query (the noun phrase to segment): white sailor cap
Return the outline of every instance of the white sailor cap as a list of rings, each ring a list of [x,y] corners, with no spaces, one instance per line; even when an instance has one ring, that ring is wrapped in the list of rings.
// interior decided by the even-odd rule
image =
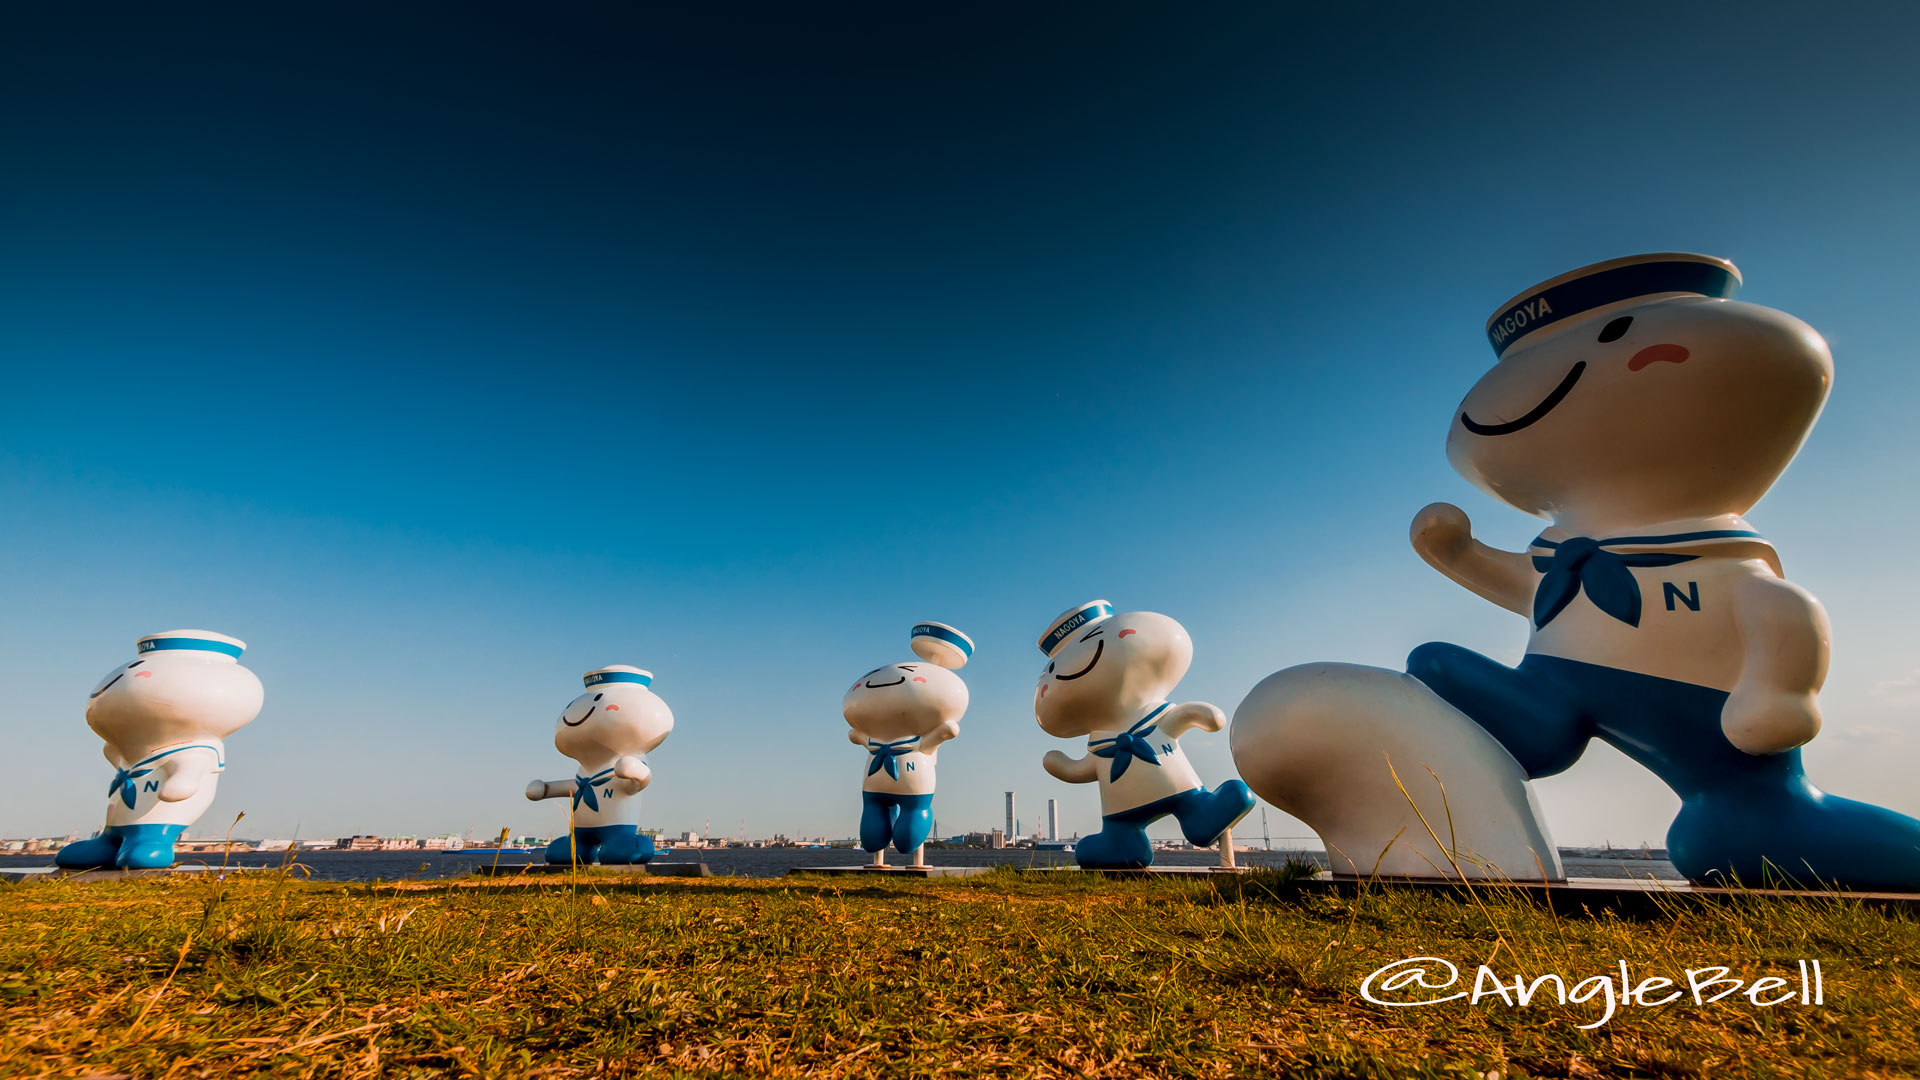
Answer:
[[[1627,300],[1666,295],[1694,295],[1719,299],[1730,298],[1742,282],[1737,268],[1726,259],[1697,254],[1668,252],[1630,256],[1589,265],[1544,281],[1508,300],[1487,322],[1486,333],[1497,357],[1537,330],[1598,308]]]
[[[246,647],[244,642],[236,638],[205,630],[183,629],[153,634],[139,638],[136,643],[136,652],[142,656],[158,651],[187,650],[217,653],[238,660]]]
[[[1077,630],[1112,617],[1114,609],[1110,602],[1103,600],[1095,600],[1069,609],[1056,618],[1049,629],[1038,641],[1038,647],[1050,659],[1061,645]]]
[[[608,683],[635,683],[643,687],[649,687],[654,680],[651,672],[628,665],[611,665],[585,673],[583,677],[584,687],[591,688]]]
[[[943,623],[927,621],[916,624],[910,632],[910,647],[916,655],[929,662],[948,669],[959,669],[969,661],[974,651],[974,645],[970,637],[953,627]]]

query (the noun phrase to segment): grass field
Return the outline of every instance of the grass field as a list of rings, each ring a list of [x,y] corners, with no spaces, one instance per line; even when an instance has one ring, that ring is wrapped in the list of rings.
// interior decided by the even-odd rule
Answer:
[[[1549,1077],[1909,1076],[1920,1072],[1920,922],[1845,902],[1744,901],[1639,920],[1563,917],[1520,903],[1384,891],[1352,898],[1300,894],[1281,874],[1238,880],[1116,882],[998,872],[970,880],[638,879],[590,873],[539,883],[316,884],[274,875],[0,887],[0,1074],[162,1077],[232,1076],[591,1075]],[[1498,999],[1387,1009],[1362,998],[1361,982],[1382,965],[1423,954],[1458,964],[1464,991],[1484,961],[1503,978],[1617,976],[1685,978],[1685,969],[1725,965],[1737,978],[1784,977],[1798,990],[1798,961],[1821,960],[1825,1005],[1754,1006],[1743,994],[1706,1005],[1622,1006],[1603,1026],[1604,1000],[1559,1005],[1550,986],[1523,1008]]]

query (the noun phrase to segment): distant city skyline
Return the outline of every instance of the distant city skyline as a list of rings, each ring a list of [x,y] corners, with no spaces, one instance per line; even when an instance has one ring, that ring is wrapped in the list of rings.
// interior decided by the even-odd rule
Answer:
[[[1031,808],[1057,798],[1063,834],[1097,830],[1097,794],[1053,780],[1031,707],[1040,633],[1059,610],[1097,597],[1179,618],[1197,650],[1176,698],[1232,708],[1269,672],[1320,659],[1402,667],[1409,649],[1434,639],[1517,660],[1524,620],[1465,593],[1412,554],[1406,525],[1428,501],[1459,503],[1488,542],[1519,550],[1540,525],[1474,490],[1448,467],[1441,444],[1455,404],[1492,361],[1481,323],[1516,290],[1583,264],[1638,251],[1689,250],[1730,257],[1746,275],[1742,296],[1801,317],[1831,340],[1838,376],[1824,419],[1753,521],[1832,616],[1835,652],[1808,774],[1829,791],[1920,814],[1920,569],[1888,543],[1920,531],[1920,381],[1911,322],[1920,236],[1920,147],[1886,119],[1920,110],[1913,6],[1568,8],[988,7],[957,15],[885,5],[525,9],[482,4],[227,8],[198,21],[149,7],[14,6],[0,12],[6,244],[0,250],[1,739],[27,752],[0,801],[0,833],[56,835],[98,827],[110,771],[81,716],[89,689],[149,632],[197,627],[241,637],[267,692],[260,718],[228,740],[228,769],[196,835],[222,831],[239,811],[257,836],[556,832],[566,801],[527,802],[527,780],[561,775],[551,725],[595,666],[640,665],[678,718],[642,798],[647,827],[844,836],[857,828],[864,752],[848,744],[839,699],[851,678],[908,653],[916,621],[949,622],[977,642],[960,736],[941,748],[934,810],[945,834],[996,827],[1009,788]],[[1602,745],[1537,791],[1560,844],[1659,845],[1678,803],[1656,778]],[[1234,775],[1226,734],[1190,733],[1181,745],[1208,783]],[[1310,831],[1272,810],[1274,835]]]

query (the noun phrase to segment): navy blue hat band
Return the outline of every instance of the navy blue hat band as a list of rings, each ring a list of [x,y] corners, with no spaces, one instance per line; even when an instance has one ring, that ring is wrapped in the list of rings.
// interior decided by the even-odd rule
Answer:
[[[1058,620],[1048,632],[1039,640],[1038,645],[1042,653],[1050,657],[1073,632],[1090,623],[1112,616],[1115,610],[1108,602],[1096,601],[1073,610]]]
[[[170,650],[186,650],[215,652],[237,659],[243,654],[243,648],[229,643],[199,638],[152,638],[139,641],[136,646],[138,655],[155,651]]]
[[[914,626],[910,634],[910,638],[928,637],[944,641],[959,649],[964,656],[970,659],[973,654],[974,646],[965,636],[938,624],[923,623]]]
[[[1532,293],[1506,308],[1487,325],[1487,337],[1498,358],[1517,339],[1532,331],[1600,307],[1637,297],[1668,293],[1689,293],[1714,298],[1729,298],[1739,286],[1739,278],[1722,265],[1702,260],[1675,260],[1633,263],[1569,280]]]
[[[592,673],[584,677],[584,685],[589,688],[600,684],[618,682],[639,684],[644,687],[651,686],[652,676],[636,672],[614,671]]]

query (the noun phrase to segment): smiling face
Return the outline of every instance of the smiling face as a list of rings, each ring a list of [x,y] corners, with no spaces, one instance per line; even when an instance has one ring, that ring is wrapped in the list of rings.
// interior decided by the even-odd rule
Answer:
[[[224,739],[252,720],[263,706],[263,688],[256,675],[233,659],[217,653],[181,650],[152,652],[107,674],[94,688],[85,711],[88,725],[128,761],[138,760],[154,748],[206,738]]]
[[[1809,326],[1782,312],[1737,301],[1681,296],[1612,305],[1556,325],[1515,346],[1476,384],[1456,411],[1446,444],[1449,460],[1470,482],[1517,508],[1585,531],[1745,512],[1770,488],[1809,432],[1831,386],[1832,359],[1825,343]]]
[[[1194,649],[1185,629],[1172,618],[1151,611],[1115,614],[1075,633],[1054,654],[1038,680],[1034,702],[1036,719],[1044,730],[1059,738],[1079,737],[1093,732],[1124,729],[1143,709],[1163,701],[1189,669]]]
[[[970,698],[964,681],[952,671],[922,660],[888,665],[867,673],[854,683],[843,698],[843,715],[852,728],[884,742],[930,733],[948,720],[958,721],[965,713]]]
[[[673,715],[667,705],[647,688],[636,683],[610,682],[596,686],[572,701],[557,719],[554,743],[561,753],[585,765],[624,755],[642,755],[658,747],[673,728]]]

